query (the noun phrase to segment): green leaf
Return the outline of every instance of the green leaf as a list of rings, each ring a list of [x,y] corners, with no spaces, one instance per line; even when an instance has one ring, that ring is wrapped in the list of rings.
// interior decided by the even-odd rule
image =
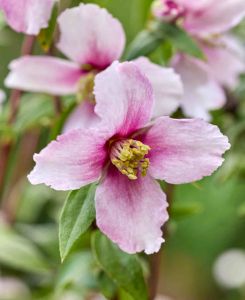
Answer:
[[[148,300],[146,284],[144,280],[142,269],[139,261],[135,255],[130,255],[122,251],[105,236],[98,231],[93,234],[92,239],[92,248],[95,256],[99,264],[106,274],[117,283],[119,287],[123,289],[128,293],[136,300]]]
[[[101,292],[106,298],[107,299],[114,299],[115,296],[117,292],[117,286],[113,281],[106,273],[102,271],[99,275],[98,278],[99,288]]]
[[[171,208],[170,210],[170,214],[172,220],[173,219],[177,220],[185,218],[201,213],[203,211],[203,207],[202,204],[203,203],[191,201],[193,202],[188,202],[183,204],[181,203],[174,203]]]
[[[200,59],[204,59],[205,57],[202,51],[198,46],[196,42],[182,29],[174,24],[164,23],[154,23],[150,29],[140,32],[132,42],[129,46],[124,57],[125,60],[131,60],[136,58],[140,56],[145,56],[150,54],[155,51],[158,47],[164,43],[169,43],[177,50],[183,52]]]
[[[87,230],[92,223],[95,217],[94,198],[96,184],[91,184],[93,185],[88,185],[80,189],[81,190],[72,191],[67,198],[62,211],[59,224],[59,243],[61,259],[63,262],[71,250],[74,245],[79,239]]]
[[[71,288],[77,287],[84,290],[91,288],[97,287],[96,277],[93,273],[95,262],[93,257],[90,252],[84,251],[86,252],[80,252],[70,255],[68,259],[61,266],[59,271],[58,271],[56,284],[55,288],[56,292],[60,293],[60,292],[68,287],[73,287]]]
[[[65,108],[65,109],[59,117],[55,121],[51,129],[49,140],[51,141],[57,138],[58,135],[61,134],[63,127],[67,118],[70,114],[76,105],[77,104],[73,103],[72,104],[67,107],[69,108]],[[64,100],[63,98],[62,100]]]
[[[124,57],[125,60],[132,60],[140,56],[146,56],[151,53],[160,46],[163,41],[163,39],[157,35],[154,31],[150,31],[146,30],[139,33],[129,46]]]
[[[42,125],[49,125],[54,115],[53,105],[52,98],[49,96],[41,94],[25,94],[21,99],[21,104],[14,127],[14,130],[18,133],[22,133],[29,129]]]
[[[178,26],[173,24],[165,23],[159,23],[156,30],[157,31],[157,35],[159,35],[164,39],[170,41],[175,48],[180,51],[183,52],[200,59],[205,59],[205,55],[197,44],[193,39],[192,37],[188,35],[185,31]]]
[[[41,274],[47,274],[49,271],[48,264],[41,253],[35,245],[29,240],[19,235],[10,229],[2,225],[0,227],[0,262],[8,266],[18,270],[31,272]]]

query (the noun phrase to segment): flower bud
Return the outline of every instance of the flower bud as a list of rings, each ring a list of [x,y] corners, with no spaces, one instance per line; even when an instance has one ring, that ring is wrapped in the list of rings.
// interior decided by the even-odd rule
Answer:
[[[182,16],[184,12],[184,8],[179,5],[179,4],[172,0],[155,0],[152,5],[152,13],[154,17],[161,21],[170,22],[171,22],[177,19],[181,16]]]

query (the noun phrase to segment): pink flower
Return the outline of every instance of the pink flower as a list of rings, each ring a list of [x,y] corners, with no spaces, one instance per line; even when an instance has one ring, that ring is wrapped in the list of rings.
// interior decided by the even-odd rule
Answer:
[[[134,62],[151,82],[153,88],[154,96],[156,100],[154,104],[152,117],[157,117],[163,115],[169,115],[175,111],[178,107],[180,103],[180,98],[183,93],[183,88],[179,76],[174,73],[173,69],[168,68],[164,68],[152,63],[145,57],[140,57],[134,61]],[[63,132],[67,132],[72,129],[79,128],[87,128],[91,126],[96,126],[100,120],[100,119],[94,112],[95,103],[92,103],[88,101],[84,101],[74,110],[68,118],[66,122],[64,127]]]
[[[208,43],[204,42],[199,42],[207,58],[206,62],[182,55],[177,55],[173,60],[172,66],[181,77],[184,87],[184,96],[180,102],[183,112],[190,117],[199,117],[209,121],[211,118],[209,111],[222,108],[226,101],[226,96],[224,91],[224,87],[231,89],[234,89],[237,85],[239,81],[239,75],[245,72],[245,64],[244,49],[237,39],[231,36],[224,36],[212,40]]]
[[[211,120],[210,110],[214,110],[220,108],[224,105],[226,101],[226,97],[223,89],[216,79],[209,65],[204,62],[189,56],[185,55],[179,55],[174,58],[172,65],[178,74],[180,74],[183,83],[184,89],[184,93],[180,103],[181,108],[186,116],[191,117],[201,118],[207,121]]]
[[[93,80],[96,74],[110,66],[112,62],[119,59],[124,49],[125,43],[125,35],[122,27],[119,21],[111,16],[107,11],[93,4],[82,5],[67,10],[61,14],[58,20],[61,35],[58,45],[59,50],[72,61],[44,56],[27,56],[13,61],[10,65],[11,72],[6,79],[6,86],[23,90],[38,92],[44,92],[58,95],[77,94],[88,80]],[[154,95],[157,101],[154,110],[157,115],[167,115],[175,111],[179,104],[179,99],[182,94],[182,85],[179,76],[171,69],[161,67],[152,63],[146,58],[140,58],[136,60],[137,65],[146,73],[154,88]]]
[[[185,11],[184,8],[175,1],[169,0],[157,0],[153,2],[152,7],[152,12],[155,17],[161,21],[171,22],[178,19],[179,18],[183,15]]]
[[[32,35],[37,35],[40,31],[40,29],[48,26],[48,22],[51,15],[53,5],[56,0],[0,0],[0,8],[5,13],[6,19],[8,23],[15,31],[24,33]]]
[[[245,15],[245,0],[223,0],[221,1],[213,0],[158,0],[153,3],[153,14],[160,20],[168,21],[169,17],[171,22],[173,16],[175,21],[177,18],[181,18],[183,26],[190,33],[199,37],[205,37],[210,35],[219,34],[224,32],[237,25]]]
[[[244,57],[241,56],[241,45],[233,38],[221,37],[217,38],[213,37],[218,34],[223,33],[238,24],[245,15],[245,0],[225,0],[221,1],[211,0],[159,0],[154,2],[152,11],[156,18],[162,21],[174,21],[179,23],[187,31],[195,37],[203,50],[207,57],[207,62],[201,62],[193,58],[177,55],[174,59],[174,68],[181,76],[184,86],[184,95],[180,105],[187,116],[194,117],[200,117],[209,121],[211,117],[209,111],[220,108],[225,104],[226,98],[223,87],[234,88],[238,82],[239,76],[245,69]]]
[[[245,49],[241,42],[235,37],[231,35],[226,35],[213,40],[214,45],[211,45],[203,43],[202,48],[207,58],[207,62],[209,69],[213,76],[221,85],[231,89],[233,89],[238,85],[239,81],[239,75],[245,72]]]
[[[95,112],[102,119],[100,126],[87,129],[76,129],[60,136],[34,157],[36,165],[28,177],[32,184],[38,184],[43,183],[57,190],[73,190],[94,182],[99,181],[95,196],[96,218],[98,227],[113,241],[118,244],[120,248],[129,253],[135,253],[143,250],[147,253],[152,253],[158,251],[163,241],[161,227],[166,222],[168,218],[166,197],[156,179],[164,180],[173,184],[185,183],[197,180],[209,175],[221,165],[223,161],[222,155],[229,147],[228,139],[222,135],[217,127],[198,119],[194,120],[188,119],[183,120],[166,117],[161,117],[151,122],[154,105],[154,97],[151,83],[134,62],[126,62],[121,64],[114,62],[110,67],[96,76],[94,92],[96,100]]]

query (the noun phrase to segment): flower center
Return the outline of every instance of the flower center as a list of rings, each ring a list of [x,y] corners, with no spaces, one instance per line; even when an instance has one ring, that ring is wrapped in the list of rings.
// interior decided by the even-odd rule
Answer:
[[[77,94],[77,100],[80,102],[84,100],[88,101],[92,103],[95,103],[95,98],[93,93],[94,85],[94,80],[95,76],[94,72],[90,72],[85,75],[82,76],[78,83]]]
[[[155,0],[157,1],[153,2],[152,11],[155,16],[159,19],[163,20],[164,21],[170,22],[178,18],[183,14],[184,10],[184,9],[173,0]]]
[[[125,175],[132,180],[136,180],[140,172],[141,176],[146,176],[148,168],[150,163],[149,158],[145,158],[151,148],[147,145],[146,145],[139,141],[131,139],[125,139],[127,140],[122,140],[115,142],[112,147],[110,156],[112,164],[116,166],[119,171],[124,175]]]

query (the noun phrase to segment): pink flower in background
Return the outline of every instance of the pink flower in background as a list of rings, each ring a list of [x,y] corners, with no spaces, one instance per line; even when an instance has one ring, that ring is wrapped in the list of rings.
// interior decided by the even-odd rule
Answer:
[[[181,17],[184,13],[185,12],[184,8],[175,1],[169,0],[157,0],[153,2],[152,7],[152,12],[155,17],[161,21],[170,22],[174,21]]]
[[[156,64],[151,63],[147,57],[141,57],[133,61],[147,77],[152,85],[153,89],[154,97],[156,101],[154,103],[152,117],[157,117],[163,115],[169,115],[173,113],[179,106],[181,97],[183,93],[183,89],[182,84],[178,75],[172,69],[168,68],[164,68]],[[72,129],[92,126],[97,125],[100,119],[94,112],[94,108],[95,104],[88,101],[85,101],[80,104],[69,117],[66,122],[63,132],[67,132]]]
[[[184,89],[184,93],[180,105],[182,109],[184,114],[189,117],[194,117],[201,118],[207,121],[209,121],[211,118],[209,111],[220,108],[224,105],[226,101],[226,97],[223,89],[217,81],[208,65],[204,62],[189,56],[185,55],[179,55],[174,58],[172,65],[178,74],[180,74],[183,83]]]
[[[239,41],[233,37],[229,36],[215,38],[210,43],[200,42],[200,45],[207,59],[205,62],[186,55],[177,55],[173,60],[171,65],[180,76],[184,87],[184,95],[180,102],[180,104],[186,116],[193,117],[200,117],[206,120],[210,120],[211,118],[209,111],[223,107],[226,101],[226,97],[224,87],[231,89],[233,89],[238,85],[240,73],[241,74],[245,72],[245,66],[244,49]]]
[[[185,10],[185,15],[183,25],[186,30],[192,34],[201,37],[206,37],[210,35],[214,35],[226,32],[227,31],[238,24],[242,19],[245,15],[245,0],[224,0],[220,1],[214,0],[203,0],[199,1],[193,0],[176,0],[179,5],[183,6]]]
[[[212,40],[212,42],[208,43],[202,42],[200,45],[207,58],[206,62],[195,59],[186,55],[177,55],[173,60],[172,66],[181,77],[184,88],[184,95],[180,103],[184,113],[190,117],[200,117],[206,120],[210,120],[211,117],[209,111],[223,107],[226,101],[226,97],[224,87],[231,89],[233,89],[238,85],[240,73],[241,74],[245,72],[245,66],[244,49],[237,39],[231,36],[224,36]]]
[[[183,120],[166,117],[161,117],[151,122],[154,105],[154,98],[152,86],[149,80],[135,63],[131,62],[122,63],[114,62],[110,67],[96,76],[94,92],[96,100],[95,112],[102,119],[100,126],[87,129],[76,129],[60,136],[34,157],[36,165],[28,177],[32,184],[38,184],[43,183],[57,190],[73,190],[94,182],[99,181],[95,196],[96,218],[98,227],[113,241],[119,245],[121,249],[129,253],[144,251],[149,254],[158,251],[163,241],[161,227],[168,218],[166,197],[156,179],[164,180],[173,184],[185,183],[197,180],[209,175],[219,167],[223,161],[222,155],[229,147],[228,139],[222,135],[217,127],[209,124],[204,121],[187,119]]]
[[[58,20],[61,35],[58,45],[59,50],[68,57],[70,61],[63,59],[44,56],[27,56],[13,61],[10,65],[10,72],[5,82],[8,87],[29,91],[50,93],[56,95],[77,94],[87,80],[94,80],[94,76],[99,72],[107,68],[114,61],[119,59],[124,49],[125,43],[125,35],[122,27],[119,21],[111,16],[106,10],[92,4],[82,5],[67,10],[61,14]],[[179,76],[172,69],[161,67],[152,63],[146,58],[140,58],[136,60],[137,65],[145,72],[152,83],[156,100],[156,106],[154,107],[155,115],[169,115],[177,109],[183,90]]]
[[[168,21],[168,16],[172,22],[171,16],[174,16],[174,20],[181,19],[182,26],[190,33],[199,37],[206,37],[212,35],[219,34],[227,31],[239,23],[245,15],[245,0],[223,0],[221,1],[213,0],[158,0],[153,3],[152,11],[156,18],[164,21]]]
[[[206,55],[208,62],[201,62],[195,59],[177,55],[174,61],[173,65],[175,69],[181,76],[184,86],[184,96],[180,104],[185,114],[192,117],[200,117],[206,120],[210,120],[209,110],[221,108],[225,103],[226,97],[222,87],[234,88],[238,82],[239,75],[245,71],[245,66],[244,57],[240,54],[245,51],[236,39],[231,37],[215,37],[215,35],[223,33],[238,24],[245,15],[245,0],[225,0],[221,1],[211,0],[157,0],[152,7],[152,11],[156,18],[162,21],[177,21],[187,31],[195,37]]]
[[[202,48],[206,56],[207,60],[207,64],[209,65],[209,69],[213,76],[221,85],[231,89],[235,88],[239,82],[239,75],[245,72],[245,54],[244,56],[245,49],[244,45],[235,37],[231,35],[227,35],[219,37],[214,40],[213,39],[214,45],[210,45],[203,43]]]
[[[57,46],[62,53],[68,57],[70,61],[64,59],[45,56],[27,56],[13,61],[10,65],[11,72],[6,80],[6,85],[24,90],[38,92],[44,92],[58,95],[75,94],[78,90],[79,79],[89,73],[88,68],[95,71],[102,70],[110,65],[113,61],[118,59],[121,55],[124,48],[125,40],[124,32],[120,23],[115,19],[104,9],[100,9],[98,6],[90,4],[86,5],[82,4],[78,7],[68,9],[59,16],[58,21],[60,32],[60,40]]]
[[[0,0],[0,10],[3,10],[7,22],[11,28],[18,32],[22,32],[31,35],[37,35],[41,29],[48,26],[48,22],[50,18],[53,6],[56,0]]]

